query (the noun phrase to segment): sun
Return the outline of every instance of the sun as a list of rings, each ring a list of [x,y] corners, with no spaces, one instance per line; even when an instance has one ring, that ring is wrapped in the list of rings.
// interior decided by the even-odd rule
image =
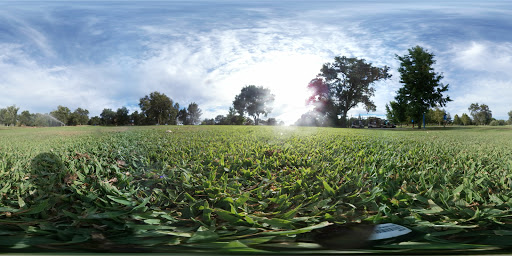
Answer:
[[[232,84],[241,89],[244,85],[253,85],[262,86],[270,89],[275,96],[275,100],[273,104],[273,110],[268,117],[273,117],[283,122],[288,125],[293,124],[303,114],[313,107],[306,105],[306,100],[310,93],[307,88],[309,81],[316,77],[322,65],[325,61],[317,55],[282,51],[266,52],[264,56],[260,56],[259,61],[241,68],[235,72],[231,73],[227,83]]]

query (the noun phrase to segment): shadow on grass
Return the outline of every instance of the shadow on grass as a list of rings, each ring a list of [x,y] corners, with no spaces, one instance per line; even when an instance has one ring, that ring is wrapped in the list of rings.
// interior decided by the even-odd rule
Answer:
[[[55,193],[61,192],[62,188],[63,181],[67,172],[65,166],[60,157],[52,153],[46,152],[38,155],[32,159],[31,164],[31,175],[33,178],[33,185],[37,191],[36,194],[39,199],[47,198]]]
[[[55,241],[47,236],[39,234],[35,231],[42,233],[49,233],[49,231],[41,231],[39,224],[43,223],[48,227],[49,223],[48,219],[57,216],[58,212],[54,209],[52,209],[60,194],[64,193],[62,182],[63,178],[66,173],[66,168],[60,157],[52,153],[41,153],[31,160],[29,173],[20,173],[23,178],[18,181],[18,202],[20,209],[14,212],[11,217],[11,222],[4,220],[0,233],[4,233],[0,237],[0,251],[5,252],[19,252],[19,250],[25,250],[28,252],[41,252],[42,246]],[[32,231],[27,230],[32,229]]]

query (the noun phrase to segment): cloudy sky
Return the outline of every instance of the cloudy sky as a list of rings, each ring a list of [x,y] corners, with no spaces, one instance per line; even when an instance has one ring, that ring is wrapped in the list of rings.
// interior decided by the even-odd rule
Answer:
[[[336,55],[363,58],[377,66],[391,66],[393,78],[376,84],[376,115],[385,114],[385,104],[393,99],[400,85],[396,55],[405,55],[409,48],[420,45],[436,55],[436,71],[444,74],[443,84],[449,84],[449,96],[454,100],[445,107],[452,115],[465,113],[470,104],[475,102],[487,104],[497,119],[508,119],[507,111],[512,110],[512,2],[505,1],[232,1],[191,1],[0,1],[0,107],[14,105],[31,112],[48,113],[61,104],[73,110],[78,107],[87,108],[94,115],[99,115],[104,108],[116,109],[125,105],[132,111],[137,110],[139,99],[153,91],[163,92],[183,107],[192,102],[198,103],[203,112],[203,117],[212,118],[219,114],[226,114],[236,94],[247,84],[269,87],[276,96],[274,110],[270,115],[291,124],[309,109],[305,104],[308,93],[306,86],[317,74],[323,63],[330,62]],[[349,115],[367,114],[362,107],[350,110]]]

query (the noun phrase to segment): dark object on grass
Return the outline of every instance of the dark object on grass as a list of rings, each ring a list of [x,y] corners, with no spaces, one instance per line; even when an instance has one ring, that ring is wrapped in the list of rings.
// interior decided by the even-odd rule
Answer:
[[[375,225],[371,224],[352,223],[350,224],[335,224],[319,229],[315,230],[315,234],[313,238],[314,241],[324,247],[330,249],[342,250],[349,249],[359,249],[367,247],[370,244],[369,239],[373,233],[375,229]]]

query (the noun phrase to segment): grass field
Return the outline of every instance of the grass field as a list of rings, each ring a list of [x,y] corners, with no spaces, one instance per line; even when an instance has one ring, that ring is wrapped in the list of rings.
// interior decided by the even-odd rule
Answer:
[[[422,130],[403,130],[222,126],[90,127],[0,128],[0,248],[13,250],[27,248],[55,250],[134,251],[188,252],[192,251],[249,252],[281,251],[309,253],[321,252],[311,240],[310,235],[333,223],[396,223],[412,229],[416,236],[409,242],[376,245],[372,250],[407,250],[484,249],[507,248],[512,247],[512,128],[454,128]]]

